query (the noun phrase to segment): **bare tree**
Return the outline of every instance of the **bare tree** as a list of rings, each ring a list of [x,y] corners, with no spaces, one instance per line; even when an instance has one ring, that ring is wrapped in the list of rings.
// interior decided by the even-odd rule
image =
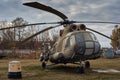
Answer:
[[[20,34],[23,33],[24,29],[25,26],[21,27],[20,29],[20,27],[18,28],[14,28],[14,41],[21,41],[22,38],[24,34]],[[16,19],[12,21],[13,26],[18,26],[28,24],[28,22],[23,19],[24,18],[18,17]]]
[[[2,30],[0,34],[1,36],[1,44],[2,48],[9,48],[13,46],[14,46],[13,41],[13,32],[10,28],[9,30]],[[11,24],[11,23],[6,21],[2,21],[0,25],[0,28],[4,28],[12,25]],[[2,45],[3,44],[5,45]]]

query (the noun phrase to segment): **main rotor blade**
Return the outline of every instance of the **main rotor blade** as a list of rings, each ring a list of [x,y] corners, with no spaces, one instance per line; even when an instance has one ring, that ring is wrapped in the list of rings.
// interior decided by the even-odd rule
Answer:
[[[94,32],[103,36],[111,40],[114,40],[112,38],[104,34],[92,29],[86,27],[86,29],[87,29]]]
[[[37,2],[31,2],[27,3],[23,3],[23,5],[24,5],[32,7],[46,11],[54,14],[58,16],[64,20],[68,19],[68,17],[59,11],[50,7]]]
[[[109,24],[120,24],[120,22],[111,22],[107,21],[109,22],[105,21],[71,21],[71,23],[96,23]]]
[[[15,26],[10,27],[2,28],[0,30],[10,29],[15,28],[21,28],[27,26],[39,25],[52,24],[61,24],[58,22],[51,22],[47,23],[39,23],[27,24],[23,25]]]
[[[38,32],[27,38],[22,41],[21,44],[23,44],[27,41],[41,33],[42,33],[53,28],[55,28],[61,26],[61,23],[60,25],[52,26],[44,29]]]
[[[68,20],[64,21],[54,22],[40,23],[35,23],[22,25],[9,27],[3,28],[0,29],[1,30],[9,29],[16,28],[21,28],[27,26],[39,25],[52,24],[59,24],[63,25],[66,24],[79,23],[96,23],[109,24],[120,24],[119,22],[110,22],[96,21],[71,21]]]

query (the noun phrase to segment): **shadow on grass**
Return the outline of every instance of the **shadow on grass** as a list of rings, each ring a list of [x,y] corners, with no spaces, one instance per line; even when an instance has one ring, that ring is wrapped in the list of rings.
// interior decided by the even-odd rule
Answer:
[[[55,65],[57,66],[48,67],[47,69],[58,72],[62,72],[69,73],[78,74],[77,70],[78,72],[78,66],[72,65]],[[93,72],[92,69],[85,69],[85,73],[92,72]]]
[[[48,72],[52,73],[50,72],[55,73],[53,72],[58,73],[68,73],[69,75],[69,73],[73,74],[71,73],[76,74],[80,74],[76,71],[78,70],[78,65],[73,65],[69,64],[71,65],[58,64],[58,65],[47,66],[47,68],[46,69],[42,69],[41,66],[42,65],[36,66],[30,66],[24,67],[24,70],[32,72],[33,71],[34,72],[35,71],[39,73],[45,73],[45,75],[47,71]],[[92,73],[98,73],[91,70],[93,69],[89,68],[91,69],[85,69],[85,74]]]

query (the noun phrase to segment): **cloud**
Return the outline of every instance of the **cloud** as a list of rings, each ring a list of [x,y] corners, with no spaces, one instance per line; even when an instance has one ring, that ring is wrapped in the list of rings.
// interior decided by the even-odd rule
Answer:
[[[102,21],[114,21],[119,22],[120,20],[120,5],[120,0],[1,0],[0,5],[0,19],[1,21],[7,19],[5,20],[11,21],[17,17],[22,17],[27,21],[31,23],[38,22],[45,22],[58,21],[63,20],[53,14],[43,11],[29,7],[22,5],[23,3],[27,2],[36,1],[52,7],[60,11],[69,17],[70,20],[74,20],[81,21],[86,20],[95,21],[93,20]],[[106,35],[110,35],[112,30],[114,26],[115,25],[103,24],[87,24],[87,26],[93,29],[97,30],[106,34]],[[98,37],[100,41],[101,42],[108,41],[109,43],[110,39],[109,41],[99,37],[102,37],[100,36]],[[107,42],[105,43],[109,44]]]

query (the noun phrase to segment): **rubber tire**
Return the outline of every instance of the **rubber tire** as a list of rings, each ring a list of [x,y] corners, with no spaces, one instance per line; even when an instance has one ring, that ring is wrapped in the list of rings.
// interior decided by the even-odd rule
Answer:
[[[91,62],[87,61],[85,63],[85,68],[90,68],[90,63]]]
[[[85,73],[84,67],[82,66],[78,67],[78,68],[77,72],[81,74]]]
[[[42,69],[45,69],[46,67],[46,63],[44,62],[43,61],[41,65]]]

